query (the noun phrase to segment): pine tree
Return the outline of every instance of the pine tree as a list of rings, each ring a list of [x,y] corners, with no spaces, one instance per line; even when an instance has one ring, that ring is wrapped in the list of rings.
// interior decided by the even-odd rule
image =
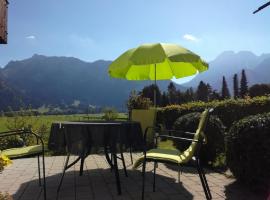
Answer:
[[[239,89],[238,78],[237,74],[234,74],[233,81],[234,96],[235,100],[236,99],[239,97]]]
[[[247,82],[248,84],[247,79],[245,74],[245,70],[243,68],[242,73],[240,84],[240,95],[243,99],[247,94],[248,96],[248,87]]]
[[[221,98],[224,99],[230,98],[230,95],[228,87],[226,81],[225,77],[223,75],[222,89],[221,94]]]
[[[176,104],[177,102],[177,91],[175,85],[174,86],[173,82],[170,82],[168,86],[168,96],[169,104]]]
[[[204,102],[208,101],[208,95],[209,97],[208,91],[209,87],[208,89],[207,85],[202,81],[201,80],[198,86],[196,94],[197,100],[202,101],[206,101]]]
[[[168,105],[169,103],[168,96],[166,92],[163,92],[161,96],[161,106],[163,106],[163,107]]]
[[[183,95],[184,101],[187,102],[194,101],[194,93],[192,87],[188,89],[187,89],[185,93]]]

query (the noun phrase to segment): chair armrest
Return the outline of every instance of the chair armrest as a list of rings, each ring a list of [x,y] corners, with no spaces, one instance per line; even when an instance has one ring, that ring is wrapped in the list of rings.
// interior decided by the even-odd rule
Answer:
[[[16,135],[19,135],[27,133],[23,130],[21,129],[17,130],[14,130],[2,132],[0,132],[0,138],[5,137]]]
[[[155,137],[160,138],[166,138],[176,140],[186,141],[191,142],[198,142],[198,140],[187,138],[174,136],[168,135],[159,135]]]
[[[165,131],[169,133],[169,134],[173,132],[181,133],[181,135],[185,135],[194,136],[195,133],[194,132],[190,132],[182,130],[178,130],[168,129],[167,130],[163,130]]]
[[[156,126],[148,126],[145,130],[143,137],[143,138],[146,143],[146,139],[148,130],[152,129],[153,130],[160,130],[160,127]]]
[[[152,129],[153,130],[158,130],[161,128],[157,126],[150,126],[146,127],[146,128],[143,135],[143,152],[146,157],[146,148],[147,144],[146,146],[146,141],[148,130]]]

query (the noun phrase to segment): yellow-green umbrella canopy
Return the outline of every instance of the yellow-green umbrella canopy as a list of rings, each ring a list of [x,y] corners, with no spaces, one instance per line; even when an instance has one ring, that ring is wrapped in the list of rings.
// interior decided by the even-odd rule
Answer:
[[[174,78],[172,77],[179,78],[190,76],[195,74],[198,72],[202,72],[208,69],[208,64],[202,60],[199,56],[188,50],[178,45],[173,44],[159,43],[155,43],[151,44],[144,44],[136,48],[131,49],[127,51],[120,56],[114,61],[110,65],[108,71],[111,77],[124,79],[131,80],[166,80]]]

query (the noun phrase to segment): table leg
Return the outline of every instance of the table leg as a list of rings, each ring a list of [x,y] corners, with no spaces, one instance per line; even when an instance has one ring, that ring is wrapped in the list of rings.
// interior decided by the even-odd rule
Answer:
[[[113,166],[112,160],[109,155],[108,148],[109,147],[105,146],[104,149],[106,159],[112,170]]]
[[[121,195],[121,187],[119,174],[117,161],[117,157],[116,152],[111,153],[113,154],[114,167],[116,182],[118,194]]]
[[[66,160],[65,164],[61,177],[60,182],[57,189],[57,193],[59,192],[61,187],[62,183],[66,170],[73,166],[74,165],[81,159],[85,159],[85,157],[79,157],[74,161],[72,163],[68,164],[69,162],[70,154],[68,154]]]
[[[81,157],[80,171],[80,176],[82,176],[83,172],[83,168],[85,157]]]
[[[66,158],[65,166],[64,167],[61,177],[60,182],[57,189],[57,194],[59,192],[61,187],[62,183],[65,173],[66,170],[68,165],[70,154],[68,154]]]

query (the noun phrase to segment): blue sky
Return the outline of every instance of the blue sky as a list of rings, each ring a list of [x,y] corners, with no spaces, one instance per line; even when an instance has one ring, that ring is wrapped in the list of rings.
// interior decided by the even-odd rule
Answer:
[[[258,0],[220,0],[216,1],[210,0],[201,1],[197,0],[127,0],[28,0],[20,1],[10,0],[9,9],[8,32],[8,45],[0,45],[0,66],[4,66],[11,60],[18,60],[30,57],[36,53],[51,56],[72,56],[87,61],[94,61],[98,59],[112,60],[126,50],[143,43],[156,42],[178,43],[198,54],[207,61],[211,61],[222,52],[226,50],[238,51],[243,50],[249,50],[258,55],[270,52],[270,28],[269,24],[270,14],[270,7],[256,14],[251,13],[266,1]]]

